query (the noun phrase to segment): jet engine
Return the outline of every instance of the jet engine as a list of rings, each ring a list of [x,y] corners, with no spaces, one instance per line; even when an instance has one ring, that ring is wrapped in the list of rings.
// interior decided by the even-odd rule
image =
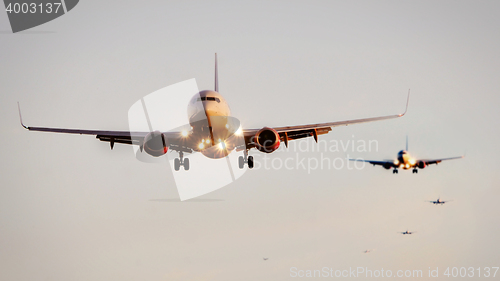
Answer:
[[[269,153],[273,152],[279,148],[280,144],[280,137],[278,133],[278,132],[271,128],[265,127],[258,131],[254,138],[254,142],[256,146],[257,149],[262,152]]]
[[[166,138],[164,134],[159,131],[153,131],[146,136],[143,143],[143,147],[146,152],[147,153],[155,157],[158,157],[164,155],[168,150],[168,146]]]
[[[423,169],[427,166],[425,162],[423,161],[419,161],[417,164],[418,168]]]
[[[393,166],[389,163],[384,163],[383,166],[383,168],[388,169],[389,169]]]

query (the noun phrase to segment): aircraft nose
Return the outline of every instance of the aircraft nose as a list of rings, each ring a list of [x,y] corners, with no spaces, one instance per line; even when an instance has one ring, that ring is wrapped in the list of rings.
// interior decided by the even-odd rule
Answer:
[[[206,102],[204,105],[205,112],[207,116],[219,116],[223,115],[219,107],[215,104],[211,102]]]

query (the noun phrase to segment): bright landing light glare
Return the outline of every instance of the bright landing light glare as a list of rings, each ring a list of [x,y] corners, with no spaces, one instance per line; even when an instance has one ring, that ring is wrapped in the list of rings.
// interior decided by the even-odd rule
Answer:
[[[238,136],[242,135],[243,132],[242,131],[241,125],[235,133],[235,135],[239,135]]]

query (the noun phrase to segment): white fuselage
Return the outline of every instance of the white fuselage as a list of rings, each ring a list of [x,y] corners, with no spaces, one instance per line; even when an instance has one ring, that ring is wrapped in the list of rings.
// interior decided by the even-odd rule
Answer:
[[[409,169],[414,167],[416,163],[415,162],[415,161],[410,155],[407,151],[403,150],[398,153],[397,160],[394,161],[394,164],[398,166],[398,168],[405,169]]]
[[[229,106],[224,98],[217,91],[204,90],[193,96],[188,105],[187,109],[189,122],[192,128],[192,137],[196,143],[194,147],[208,157],[215,158],[225,157],[234,148],[234,144],[228,141],[234,134],[238,130],[240,125],[237,119],[232,118]],[[224,153],[220,153],[220,150],[224,150]]]

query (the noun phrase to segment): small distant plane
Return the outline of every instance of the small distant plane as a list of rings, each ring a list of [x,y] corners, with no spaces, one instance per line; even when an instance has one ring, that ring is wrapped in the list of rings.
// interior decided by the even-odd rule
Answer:
[[[405,235],[409,234],[408,235],[415,233],[416,232],[410,232],[407,230],[404,232],[400,232],[401,234]]]
[[[446,204],[444,203],[452,201],[454,200],[449,200],[445,201],[440,199],[439,197],[437,200],[433,201],[432,200],[428,201],[428,202],[432,203],[436,205],[436,204],[439,205]]]
[[[408,152],[408,136],[406,139],[406,150],[399,151],[396,160],[374,161],[375,160],[348,159],[354,161],[358,161],[367,162],[374,165],[378,165],[382,166],[386,169],[394,168],[393,170],[393,174],[397,174],[399,168],[406,170],[413,168],[413,173],[418,173],[418,169],[423,169],[429,165],[433,164],[437,164],[445,160],[459,159],[465,157],[463,156],[453,157],[449,158],[433,159],[420,159],[420,160],[412,158]]]
[[[367,254],[372,252],[374,249],[368,249],[370,250],[365,250],[363,253]]]
[[[268,258],[263,258],[264,261],[268,260]]]

